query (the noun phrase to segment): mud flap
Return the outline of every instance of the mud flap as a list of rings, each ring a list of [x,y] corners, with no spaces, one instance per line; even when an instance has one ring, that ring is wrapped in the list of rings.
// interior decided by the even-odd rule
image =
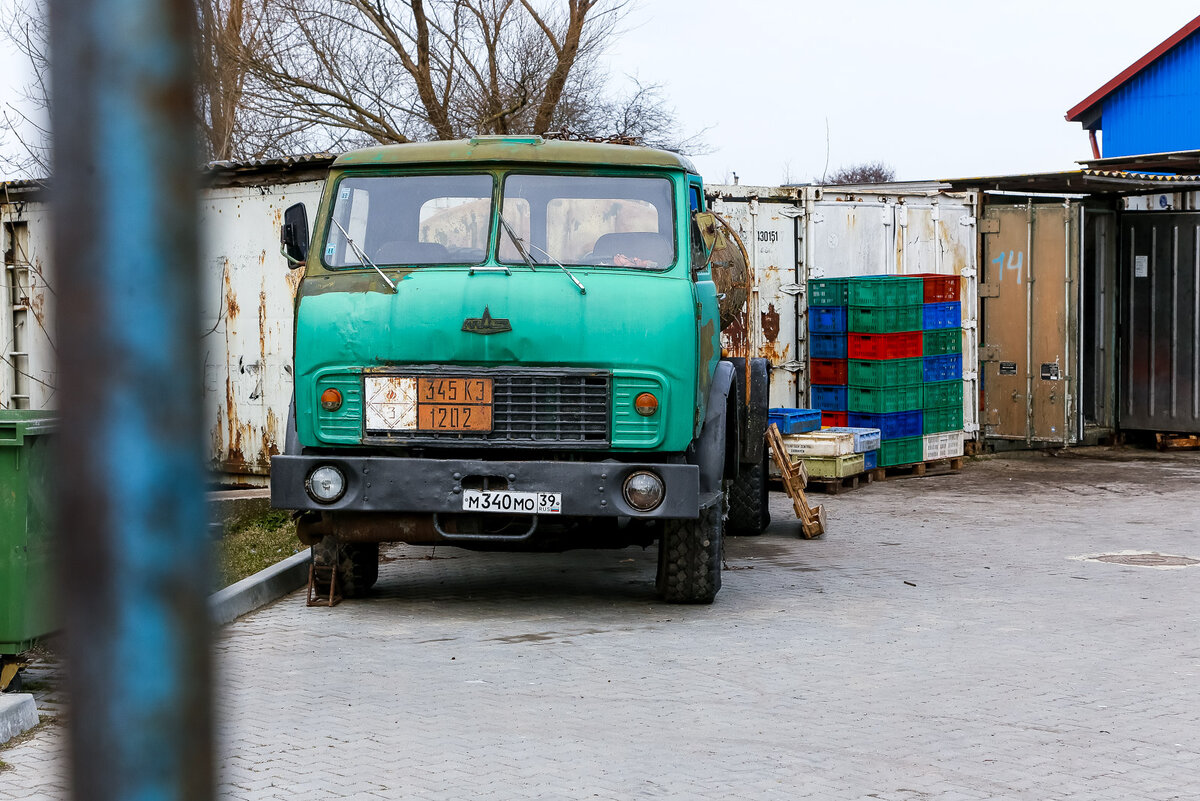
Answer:
[[[746,360],[741,357],[732,357],[726,360],[732,365],[741,407],[738,414],[738,429],[740,441],[739,459],[744,464],[755,465],[763,459],[764,437],[768,421],[769,395],[769,362],[764,358],[750,358],[749,383],[749,404],[744,401],[747,396],[747,379]]]

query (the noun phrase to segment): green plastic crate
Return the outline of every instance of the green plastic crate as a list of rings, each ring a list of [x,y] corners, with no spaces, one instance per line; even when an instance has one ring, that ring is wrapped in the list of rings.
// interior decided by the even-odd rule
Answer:
[[[886,439],[881,442],[877,463],[879,467],[905,465],[924,461],[924,438],[920,436],[895,439]]]
[[[962,353],[962,330],[958,328],[953,329],[928,330],[923,333],[923,354],[927,356],[932,355],[944,355]]]
[[[849,278],[825,278],[808,280],[808,306],[843,306],[847,305]]]
[[[931,382],[924,384],[923,391],[923,409],[933,409],[955,405],[961,408],[963,401],[963,383],[960,379],[951,381]]]
[[[923,374],[923,358],[918,358],[902,359],[872,360],[852,359],[848,361],[848,384],[853,386],[880,387],[903,386],[921,383]]]
[[[924,304],[924,279],[889,276],[872,276],[851,279],[848,292],[848,304],[858,306],[887,307]]]
[[[849,386],[848,391],[848,411],[859,413],[886,413],[917,410],[921,409],[922,389],[921,383],[903,386],[882,388]]]
[[[963,429],[963,406],[961,402],[955,405],[924,409],[923,422],[923,434],[960,431]]]
[[[919,305],[910,305],[883,307],[850,305],[848,313],[848,327],[850,332],[861,333],[885,333],[921,331],[923,323],[923,307]]]

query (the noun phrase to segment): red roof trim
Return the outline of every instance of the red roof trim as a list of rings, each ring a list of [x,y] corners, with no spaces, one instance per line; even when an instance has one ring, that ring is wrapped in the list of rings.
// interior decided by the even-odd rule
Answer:
[[[1115,90],[1190,35],[1200,29],[1200,17],[1199,15],[1176,33],[1156,47],[1103,86],[1067,112],[1065,117],[1069,121],[1076,121]]]

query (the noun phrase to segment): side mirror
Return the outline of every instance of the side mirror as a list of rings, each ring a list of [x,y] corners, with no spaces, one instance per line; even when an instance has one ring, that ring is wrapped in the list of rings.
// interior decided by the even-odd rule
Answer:
[[[714,249],[727,247],[727,242],[724,233],[715,213],[711,212],[694,212],[693,219],[700,234],[706,251],[711,254]]]
[[[309,245],[309,231],[306,208],[303,203],[297,203],[287,208],[284,213],[284,219],[281,231],[282,254],[287,258],[290,267],[294,269],[304,264],[307,257]]]

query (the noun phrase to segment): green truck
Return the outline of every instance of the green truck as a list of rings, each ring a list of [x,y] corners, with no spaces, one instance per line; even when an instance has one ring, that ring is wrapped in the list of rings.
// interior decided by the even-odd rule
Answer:
[[[343,154],[331,167],[311,234],[303,204],[285,210],[282,249],[293,269],[304,269],[296,297],[293,401],[284,452],[272,459],[272,506],[298,511],[298,535],[313,551],[317,591],[351,598],[367,592],[377,579],[380,542],[439,543],[480,550],[560,550],[658,545],[657,591],[669,603],[711,603],[720,587],[724,534],[758,535],[768,523],[766,478],[767,365],[764,360],[722,356],[721,326],[746,313],[745,254],[729,228],[705,209],[704,184],[689,160],[674,153],[625,145],[510,136],[374,147]]]

